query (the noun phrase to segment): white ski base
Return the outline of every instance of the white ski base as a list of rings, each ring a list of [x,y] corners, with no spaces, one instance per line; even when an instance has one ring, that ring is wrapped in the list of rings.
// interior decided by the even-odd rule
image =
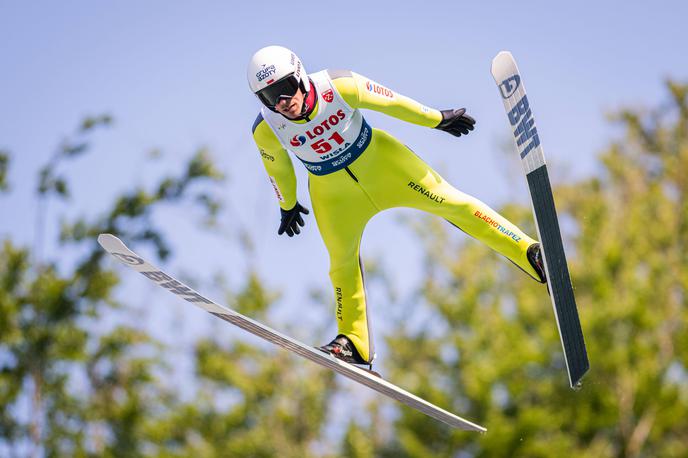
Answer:
[[[385,380],[375,376],[364,370],[341,361],[310,346],[304,344],[273,329],[208,299],[181,282],[166,274],[129,249],[121,240],[110,234],[99,234],[98,243],[108,252],[124,264],[142,274],[157,285],[175,294],[185,300],[253,334],[336,372],[455,428],[470,431],[486,432],[486,428],[464,419],[430,403],[408,392]]]

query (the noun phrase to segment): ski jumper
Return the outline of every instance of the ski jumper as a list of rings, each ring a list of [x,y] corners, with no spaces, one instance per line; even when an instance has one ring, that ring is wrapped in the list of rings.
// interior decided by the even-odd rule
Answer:
[[[330,276],[333,286],[338,333],[345,335],[353,342],[363,359],[370,362],[375,357],[367,314],[363,271],[359,251],[360,241],[367,222],[380,211],[396,207],[411,207],[440,216],[504,256],[537,280],[537,274],[526,257],[527,247],[537,242],[481,201],[454,188],[406,146],[385,131],[370,127],[360,112],[360,108],[371,109],[417,125],[435,128],[442,119],[441,113],[353,72],[325,70],[311,75],[312,88],[316,91],[316,105],[308,119],[294,121],[263,107],[253,126],[253,135],[281,209],[288,210],[296,205],[296,178],[287,150],[291,151],[309,171],[309,192],[316,221],[330,258]]]

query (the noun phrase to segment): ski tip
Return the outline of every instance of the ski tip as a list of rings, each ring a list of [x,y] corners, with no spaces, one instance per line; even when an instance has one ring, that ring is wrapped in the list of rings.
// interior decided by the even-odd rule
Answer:
[[[97,239],[98,243],[102,246],[105,243],[107,243],[113,239],[117,239],[116,237],[111,234],[105,233],[100,233]]]
[[[512,54],[508,51],[504,50],[502,51],[501,51],[493,58],[492,63],[492,69],[494,72],[496,65],[497,67],[500,63],[513,61],[514,60]]]
[[[111,234],[106,233],[102,233],[98,236],[97,240],[101,247],[105,249],[106,251],[110,251],[116,248],[120,248],[124,246],[123,242],[115,236]]]
[[[493,64],[497,59],[508,58],[506,57],[513,59],[513,57],[510,51],[502,50],[493,58]]]
[[[501,51],[492,59],[491,70],[492,74],[498,84],[502,83],[507,78],[518,72],[513,55],[508,51]]]

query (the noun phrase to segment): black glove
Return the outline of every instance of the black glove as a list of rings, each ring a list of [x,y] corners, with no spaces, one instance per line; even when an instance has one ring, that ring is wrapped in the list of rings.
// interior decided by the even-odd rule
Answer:
[[[475,121],[471,116],[465,114],[465,108],[462,108],[454,110],[441,110],[442,120],[436,128],[447,132],[457,137],[467,134],[474,129]]]
[[[305,223],[300,213],[309,214],[309,210],[296,202],[295,206],[291,209],[286,211],[280,208],[281,214],[281,223],[278,231],[278,235],[282,235],[285,231],[289,237],[293,237],[294,234],[300,234],[299,226],[303,227]]]

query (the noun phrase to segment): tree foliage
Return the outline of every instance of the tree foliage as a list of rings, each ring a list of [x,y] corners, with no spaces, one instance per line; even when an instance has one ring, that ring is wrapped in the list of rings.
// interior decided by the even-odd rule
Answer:
[[[177,175],[162,177],[117,196],[99,212],[63,222],[59,230],[60,256],[44,259],[40,239],[35,247],[20,246],[7,239],[0,246],[0,456],[81,456],[422,457],[563,456],[624,457],[685,456],[688,444],[688,312],[688,86],[667,81],[669,102],[656,109],[621,111],[612,118],[624,131],[601,155],[598,175],[554,188],[591,365],[582,390],[574,393],[568,386],[559,337],[546,290],[492,252],[434,218],[421,221],[426,274],[416,298],[393,304],[400,317],[386,343],[391,350],[382,369],[387,378],[433,403],[487,426],[485,436],[453,430],[415,411],[377,396],[360,410],[330,372],[264,344],[208,316],[217,328],[195,341],[192,354],[193,374],[186,374],[185,391],[175,381],[173,351],[150,336],[145,327],[117,326],[104,330],[99,324],[117,309],[135,314],[116,298],[121,279],[94,240],[100,232],[115,233],[138,248],[147,244],[163,261],[174,250],[153,215],[162,206],[186,207],[198,220],[213,223],[224,202],[211,189],[222,177],[205,148],[196,152]],[[36,230],[43,236],[58,223],[45,220],[49,203],[74,199],[68,165],[91,151],[97,129],[111,127],[112,117],[104,115],[85,119],[71,138],[62,141],[38,175],[36,194],[43,217]],[[267,323],[279,296],[268,288],[258,272],[249,272],[236,291],[224,287],[225,301],[240,312]],[[509,204],[501,213],[534,235],[530,208]],[[9,191],[9,152],[0,151],[0,190]],[[273,325],[293,335],[293,322]]]
[[[427,270],[422,296],[436,320],[419,332],[400,326],[394,337],[395,358],[401,361],[392,378],[442,406],[446,406],[489,427],[487,435],[479,436],[451,431],[408,409],[402,409],[392,438],[384,449],[398,456],[454,456],[461,451],[470,456],[593,456],[686,456],[688,442],[688,354],[688,282],[688,223],[688,176],[685,172],[688,159],[688,86],[668,82],[671,104],[655,110],[625,110],[613,118],[623,126],[625,133],[602,154],[603,175],[555,188],[557,206],[566,233],[569,262],[592,367],[580,392],[569,390],[560,343],[547,291],[476,242],[458,242],[447,234],[446,227],[429,223],[435,230],[426,233]],[[508,205],[502,213],[533,234],[530,209]]]
[[[119,278],[103,261],[103,251],[95,244],[95,236],[101,232],[110,232],[139,243],[152,243],[162,258],[170,251],[161,232],[147,218],[155,207],[187,197],[194,182],[221,178],[205,151],[200,151],[189,161],[186,171],[179,177],[163,178],[152,194],[140,189],[116,198],[111,208],[92,223],[80,220],[63,228],[61,239],[63,249],[76,244],[75,253],[85,253],[67,273],[58,258],[45,260],[28,248],[16,246],[6,239],[0,252],[0,282],[3,286],[0,296],[0,373],[3,379],[0,395],[2,445],[12,454],[31,449],[33,455],[62,456],[95,451],[99,454],[130,455],[140,454],[138,427],[153,411],[160,394],[158,389],[146,394],[142,387],[154,384],[153,374],[160,365],[158,358],[132,356],[129,352],[152,342],[148,336],[132,328],[121,328],[103,336],[94,330],[94,325],[116,302],[113,295]],[[71,199],[64,164],[90,151],[89,135],[97,127],[111,124],[110,116],[85,119],[74,138],[63,141],[46,165],[40,169],[36,195],[39,202],[40,221],[36,230],[41,238],[48,199]],[[216,211],[217,205],[204,205],[211,211]]]
[[[252,342],[216,337],[199,339],[195,347],[196,380],[199,393],[189,402],[181,403],[162,420],[156,433],[165,445],[156,452],[161,456],[202,456],[213,457],[236,456],[267,457],[279,456],[295,458],[317,456],[315,450],[326,423],[328,400],[337,386],[333,383],[334,374],[302,361],[287,352],[262,345],[254,338]],[[241,288],[235,293],[228,294],[226,300],[235,309],[264,322],[276,296],[267,290],[255,274],[250,274]]]
[[[7,174],[9,167],[10,160],[10,156],[9,152],[0,149],[0,192],[7,191],[9,187],[9,183],[7,181]]]

